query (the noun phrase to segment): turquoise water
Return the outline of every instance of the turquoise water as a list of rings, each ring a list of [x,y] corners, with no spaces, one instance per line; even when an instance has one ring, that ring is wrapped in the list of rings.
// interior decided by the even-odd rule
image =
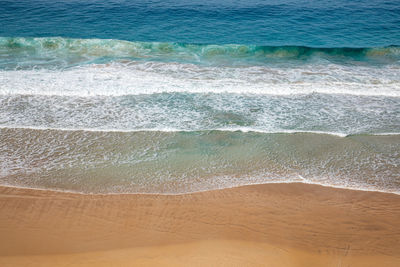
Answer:
[[[2,0],[0,7],[0,36],[25,37],[51,37],[56,36],[78,38],[90,38],[113,39],[148,42],[168,42],[212,44],[247,44],[280,46],[287,45],[337,47],[379,47],[400,44],[400,5],[398,0],[349,1],[343,0],[328,1],[330,0],[251,0],[247,1],[227,0],[171,0],[167,1],[147,0],[142,1],[134,0],[78,0],[60,1],[38,0]]]
[[[81,65],[107,63],[118,61],[148,61],[186,63],[192,64],[218,66],[287,66],[324,63],[331,63],[345,65],[367,65],[378,66],[396,64],[400,61],[400,47],[396,46],[361,48],[348,48],[344,47],[332,48],[323,48],[300,46],[267,46],[232,44],[202,44],[155,42],[136,42],[108,39],[76,39],[56,37],[41,38],[5,37],[0,37],[0,50],[2,54],[0,61],[0,67],[4,69],[55,68],[66,68]]]
[[[89,0],[55,1],[36,1],[1,1],[0,10],[0,183],[6,185],[55,189],[91,193],[181,193],[222,188],[254,183],[291,182],[317,183],[332,186],[400,193],[400,1],[249,1],[243,2],[236,1],[93,1]]]

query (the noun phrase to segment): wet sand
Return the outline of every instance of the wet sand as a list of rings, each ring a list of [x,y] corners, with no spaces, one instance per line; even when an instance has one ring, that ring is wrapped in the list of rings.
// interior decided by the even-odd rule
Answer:
[[[400,266],[400,195],[340,189],[306,184],[294,183],[257,185],[182,195],[87,195],[40,190],[0,187],[0,266],[294,266]]]

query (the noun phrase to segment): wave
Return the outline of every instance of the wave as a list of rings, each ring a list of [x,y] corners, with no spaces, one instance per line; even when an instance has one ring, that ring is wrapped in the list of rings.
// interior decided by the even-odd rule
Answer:
[[[294,46],[273,47],[269,46],[192,44],[135,42],[100,39],[71,39],[58,37],[38,38],[22,38],[0,37],[0,94],[79,96],[116,96],[179,92],[202,93],[226,93],[284,95],[322,93],[333,94],[400,96],[400,47],[394,46],[379,48],[318,48]]]
[[[397,63],[400,59],[400,46],[395,46],[362,48],[340,47],[331,48],[319,47],[293,46],[271,46],[228,44],[199,44],[177,43],[145,42],[138,42],[110,39],[77,39],[57,37],[28,38],[24,37],[0,37],[0,64],[3,68],[44,66],[49,65],[69,66],[84,63],[101,62],[124,58],[127,59],[172,61],[196,63],[237,64],[264,64],[291,60],[305,61],[317,58],[335,62],[370,61],[380,63]]]
[[[282,66],[250,66],[246,67],[214,66],[200,66],[188,63],[123,61],[106,64],[92,64],[60,70],[39,69],[25,70],[0,70],[0,94],[48,95],[89,96],[112,96],[180,92],[203,93],[225,93],[284,95],[321,93],[330,94],[372,95],[400,96],[400,66],[388,65],[379,67],[363,66],[349,66],[334,64],[312,64],[288,67]]]

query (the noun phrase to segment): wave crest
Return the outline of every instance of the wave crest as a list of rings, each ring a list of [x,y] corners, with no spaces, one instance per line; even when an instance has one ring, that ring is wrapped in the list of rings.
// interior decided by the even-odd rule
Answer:
[[[288,60],[309,60],[315,58],[338,62],[357,61],[371,61],[383,63],[391,63],[400,61],[400,46],[395,46],[368,48],[331,48],[296,46],[271,46],[228,44],[199,44],[177,43],[147,42],[135,42],[111,39],[77,39],[57,37],[29,38],[19,37],[0,37],[0,52],[6,60],[0,60],[0,64],[6,62],[10,63],[10,58],[16,58],[21,64],[21,60],[28,61],[33,65],[39,61],[51,62],[55,60],[57,64],[61,62],[72,64],[102,59],[102,60],[120,58],[190,62],[233,64],[247,63],[258,64]]]

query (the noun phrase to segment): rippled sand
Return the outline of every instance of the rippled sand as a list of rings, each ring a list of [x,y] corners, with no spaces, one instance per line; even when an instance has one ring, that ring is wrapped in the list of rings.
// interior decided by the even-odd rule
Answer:
[[[245,186],[236,188],[181,195],[88,195],[4,187],[0,187],[0,266],[7,266],[155,266],[347,266],[400,266],[400,260],[400,204],[400,196],[395,194],[340,189],[311,185],[292,183]]]

